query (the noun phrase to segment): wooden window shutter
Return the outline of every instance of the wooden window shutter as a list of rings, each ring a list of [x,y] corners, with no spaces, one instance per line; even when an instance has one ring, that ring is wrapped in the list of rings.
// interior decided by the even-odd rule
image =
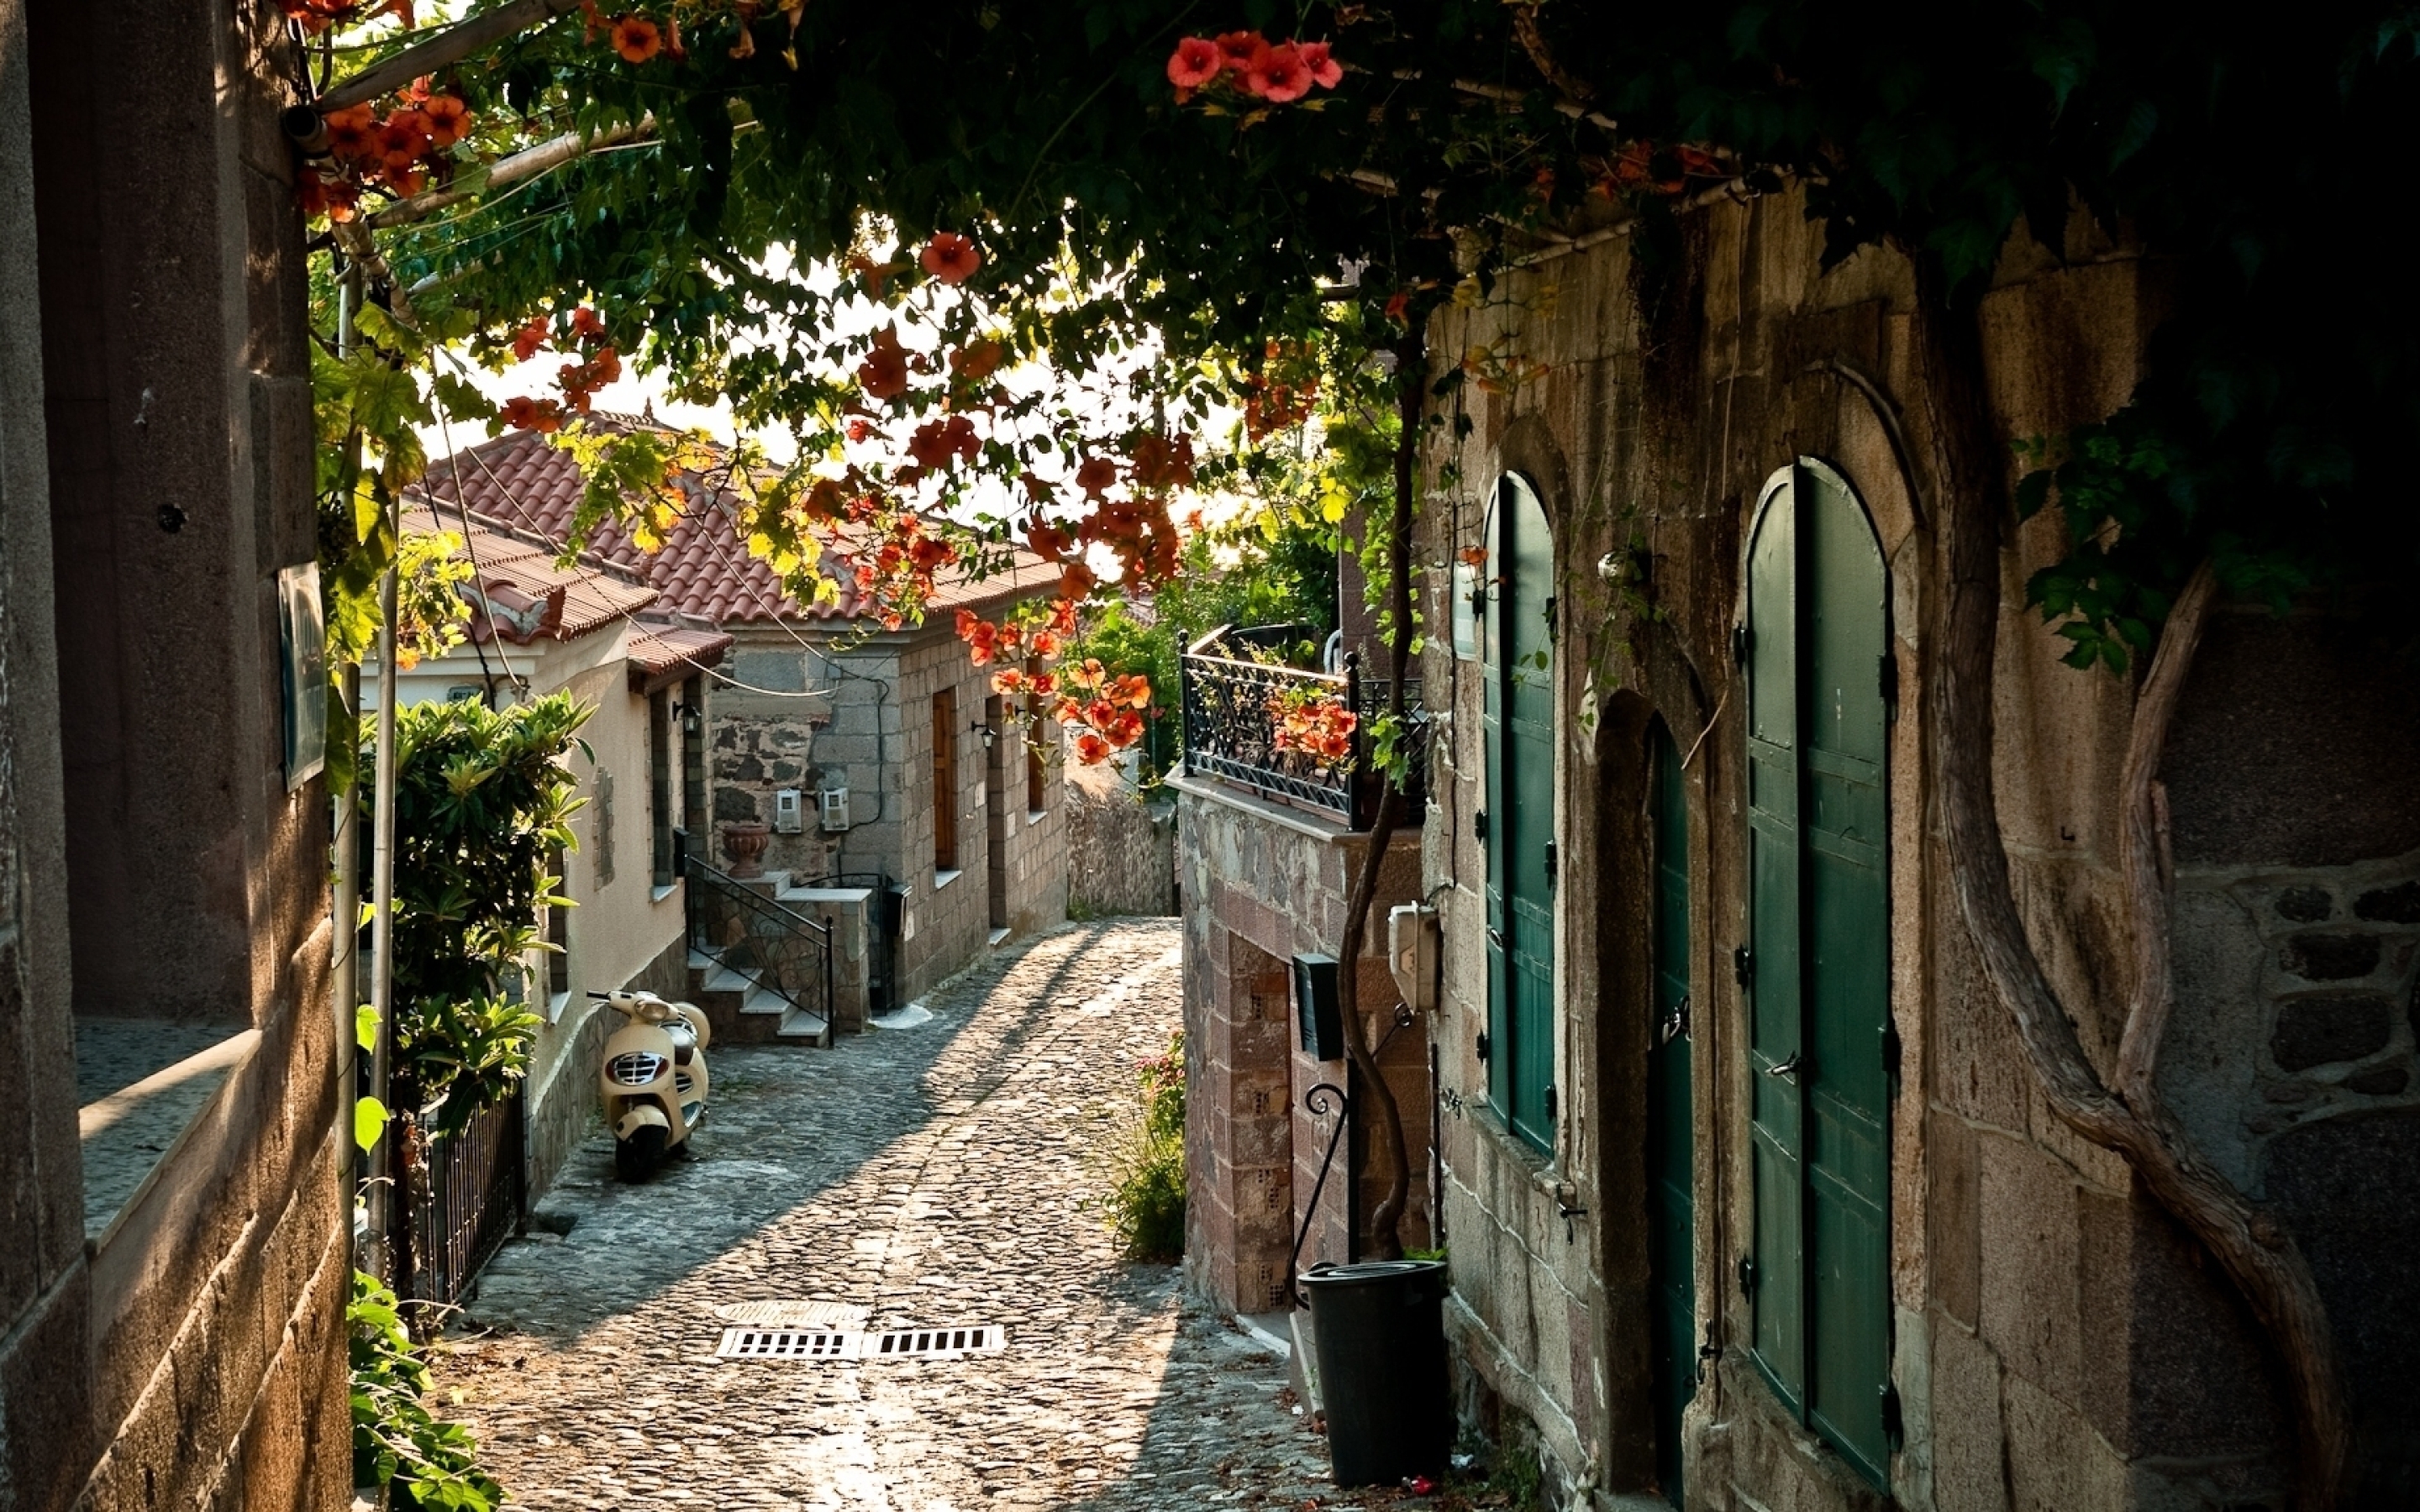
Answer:
[[[959,870],[957,822],[956,723],[954,689],[943,688],[932,697],[933,728],[932,808],[935,830],[935,868],[938,872]]]

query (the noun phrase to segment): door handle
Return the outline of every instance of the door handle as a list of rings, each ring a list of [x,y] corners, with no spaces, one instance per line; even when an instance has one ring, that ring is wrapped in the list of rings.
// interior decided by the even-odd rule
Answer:
[[[1658,1044],[1668,1044],[1674,1040],[1688,1037],[1690,1004],[1685,995],[1676,1003],[1661,1024]]]
[[[1793,1085],[1797,1084],[1805,1063],[1801,1055],[1794,1050],[1788,1057],[1766,1068],[1766,1072]]]

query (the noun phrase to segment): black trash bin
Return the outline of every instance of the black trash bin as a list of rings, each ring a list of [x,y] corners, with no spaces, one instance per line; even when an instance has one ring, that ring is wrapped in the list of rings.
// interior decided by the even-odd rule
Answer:
[[[1315,1265],[1300,1278],[1309,1297],[1334,1482],[1340,1487],[1393,1484],[1412,1475],[1442,1476],[1454,1440],[1441,1307],[1448,1281],[1443,1262],[1424,1260]]]

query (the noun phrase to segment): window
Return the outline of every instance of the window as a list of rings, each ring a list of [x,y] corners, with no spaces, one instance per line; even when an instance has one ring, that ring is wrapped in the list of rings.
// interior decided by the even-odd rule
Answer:
[[[1861,505],[1837,472],[1805,459],[1769,483],[1749,538],[1746,608],[1748,953],[1745,960],[1749,1034],[1753,1248],[1748,1281],[1754,1359],[1787,1405],[1878,1485],[1886,1484],[1889,1420],[1888,1182],[1888,902],[1886,881],[1887,586],[1878,541]]]
[[[956,724],[954,689],[943,688],[932,697],[932,803],[935,840],[934,865],[937,872],[959,871],[957,823]]]
[[[648,767],[651,828],[651,868],[653,886],[668,888],[675,879],[673,832],[675,827],[673,781],[675,760],[672,746],[672,723],[669,691],[659,691],[649,696]]]
[[[1490,1103],[1516,1135],[1542,1151],[1553,1148],[1554,1091],[1552,892],[1555,885],[1554,694],[1552,663],[1553,548],[1543,507],[1528,482],[1510,474],[1498,485],[1489,528],[1490,621],[1483,664],[1482,742],[1487,756],[1483,834],[1486,846],[1489,984],[1488,1081]]]

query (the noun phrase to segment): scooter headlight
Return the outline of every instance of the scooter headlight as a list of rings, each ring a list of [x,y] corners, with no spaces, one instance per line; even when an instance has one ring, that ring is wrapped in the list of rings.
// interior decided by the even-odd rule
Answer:
[[[607,1073],[616,1084],[630,1087],[644,1087],[651,1084],[661,1076],[668,1063],[667,1057],[649,1052],[630,1052],[613,1057],[607,1064]]]

